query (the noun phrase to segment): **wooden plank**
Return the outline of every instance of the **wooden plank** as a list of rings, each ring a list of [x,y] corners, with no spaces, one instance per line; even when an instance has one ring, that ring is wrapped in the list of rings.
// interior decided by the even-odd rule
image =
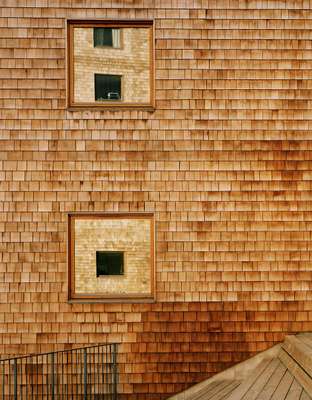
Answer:
[[[259,365],[253,373],[240,385],[239,385],[237,389],[234,390],[228,398],[227,400],[233,400],[242,399],[243,397],[253,385],[265,370],[268,366],[271,363],[272,359],[264,359]]]
[[[300,400],[311,400],[311,398],[304,389],[301,395]]]
[[[273,359],[272,359],[268,366],[253,384],[249,389],[247,393],[242,397],[242,399],[247,400],[255,400],[262,390],[272,375],[279,364],[279,360],[277,358]]]
[[[288,355],[288,353],[281,349],[281,351],[279,355],[279,357],[281,361],[285,366],[294,376],[298,381],[304,388],[308,393],[312,393],[312,381],[310,376],[295,362],[293,358]]]
[[[257,400],[265,400],[270,399],[280,382],[286,372],[286,369],[284,365],[279,361],[279,363],[277,367],[267,383],[257,398]]]
[[[240,383],[241,382],[233,381],[224,381],[216,387],[211,391],[205,393],[197,400],[215,400],[215,398],[220,398],[217,396],[224,396],[232,392]],[[192,400],[195,398],[191,397]]]
[[[220,384],[220,381],[215,381],[210,384],[196,391],[196,387],[192,387],[188,389],[188,393],[182,398],[189,399],[195,399],[193,400],[199,399],[202,394],[207,392],[211,390]]]
[[[207,398],[206,397],[203,399],[216,400],[222,400],[227,399],[230,394],[232,393],[235,388],[239,386],[240,382],[236,381],[230,381],[229,384],[216,394],[215,396]]]
[[[295,378],[294,377],[290,372],[291,371],[286,371],[286,372],[280,382],[271,398],[271,400],[284,400]]]
[[[295,379],[294,379],[289,391],[286,396],[285,400],[300,400],[301,395],[303,391],[303,388],[301,384]]]
[[[291,357],[295,359],[298,364],[312,377],[312,362],[311,364],[312,356],[312,349],[303,342],[294,336],[287,336],[283,344],[282,342],[282,347]]]
[[[297,338],[301,341],[305,343],[306,345],[312,349],[312,335],[310,334],[300,334],[296,336],[298,337]]]
[[[211,397],[220,391],[230,383],[232,381],[222,380],[220,381],[216,381],[203,388],[197,392],[193,393],[189,393],[189,394],[186,398],[186,399],[199,400],[204,398],[206,399]]]

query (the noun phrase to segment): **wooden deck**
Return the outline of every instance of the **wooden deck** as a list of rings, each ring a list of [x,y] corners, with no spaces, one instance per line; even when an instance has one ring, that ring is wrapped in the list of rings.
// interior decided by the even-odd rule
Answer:
[[[192,397],[193,400],[220,400],[227,399],[232,392],[240,385],[240,381],[232,380],[221,380],[212,382],[209,386],[193,394]]]
[[[250,378],[240,384],[236,390],[232,391],[231,395],[226,398],[228,400],[293,400],[312,399],[295,377],[284,365],[279,358],[274,358],[270,360],[266,360],[264,364],[261,366],[257,372],[251,374]]]
[[[169,399],[174,400],[278,400],[312,400],[312,334],[308,333],[304,333],[296,336],[288,336],[280,346],[278,352],[271,356],[265,356],[252,371],[247,378],[239,379],[239,367],[235,372],[233,379],[222,379],[222,374],[220,374],[220,379],[212,379],[211,384],[208,380],[206,385],[197,385]]]

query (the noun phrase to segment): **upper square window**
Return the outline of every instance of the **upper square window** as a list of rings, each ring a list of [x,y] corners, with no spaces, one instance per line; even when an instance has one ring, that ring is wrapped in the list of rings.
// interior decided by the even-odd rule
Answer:
[[[73,108],[137,108],[152,109],[154,101],[153,91],[154,87],[153,32],[153,21],[114,21],[108,20],[80,21],[70,20],[68,24],[68,107]]]
[[[116,48],[120,48],[120,29],[106,28],[94,28],[93,32],[94,46],[95,47],[102,47],[106,46]]]

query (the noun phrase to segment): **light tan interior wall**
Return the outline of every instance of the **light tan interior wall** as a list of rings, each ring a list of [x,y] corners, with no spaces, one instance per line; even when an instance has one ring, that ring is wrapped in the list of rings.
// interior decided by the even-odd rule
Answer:
[[[150,29],[146,28],[121,28],[121,48],[101,47],[94,47],[93,42],[93,28],[79,27],[74,28],[74,101],[91,103],[95,101],[94,74],[103,74],[121,75],[122,87],[122,102],[137,103],[148,103],[150,99]]]
[[[112,295],[119,294],[151,294],[151,254],[150,219],[80,219],[76,219],[75,224],[75,290],[77,294],[83,294],[87,293],[94,294]],[[124,252],[124,275],[101,276],[96,277],[96,251],[120,251]]]

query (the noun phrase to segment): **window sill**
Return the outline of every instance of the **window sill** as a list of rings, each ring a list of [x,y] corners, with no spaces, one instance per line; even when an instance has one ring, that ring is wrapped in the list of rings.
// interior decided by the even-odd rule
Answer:
[[[112,49],[116,50],[114,49],[120,50],[124,48],[120,46],[119,47],[106,45],[94,45],[94,48],[107,49]]]
[[[108,104],[104,105],[90,105],[84,106],[86,105],[80,106],[77,105],[73,106],[69,106],[66,110],[70,112],[81,111],[117,111],[140,110],[152,112],[156,111],[154,106],[146,105],[140,105],[112,104]]]
[[[151,297],[140,297],[130,296],[127,296],[123,297],[97,297],[99,298],[81,297],[67,300],[69,304],[82,304],[103,303],[154,303],[156,302],[155,298]]]

